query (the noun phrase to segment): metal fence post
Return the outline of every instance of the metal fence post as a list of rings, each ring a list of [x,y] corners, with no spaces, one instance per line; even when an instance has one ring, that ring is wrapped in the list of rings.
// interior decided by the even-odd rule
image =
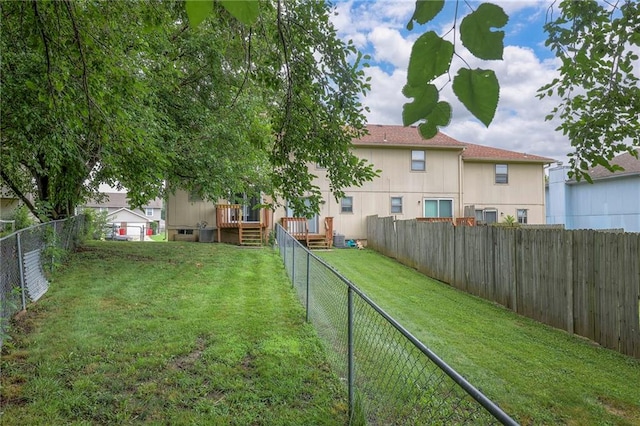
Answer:
[[[307,263],[306,284],[306,321],[309,322],[310,320],[310,307],[309,303],[310,299],[309,292],[310,294],[310,264],[311,266],[310,257],[310,252],[307,252]]]
[[[292,242],[292,288],[296,287],[295,286],[295,250],[295,243]]]
[[[347,311],[348,319],[348,328],[347,332],[348,342],[348,397],[349,415],[350,419],[353,419],[355,408],[355,382],[354,347],[353,342],[354,338],[353,321],[353,291],[350,285],[348,288],[348,294],[347,303],[348,313]]]
[[[26,310],[26,289],[24,272],[24,268],[22,260],[23,254],[22,255],[21,236],[20,232],[16,234],[17,246],[17,251],[20,277],[21,292],[22,302],[22,310]]]

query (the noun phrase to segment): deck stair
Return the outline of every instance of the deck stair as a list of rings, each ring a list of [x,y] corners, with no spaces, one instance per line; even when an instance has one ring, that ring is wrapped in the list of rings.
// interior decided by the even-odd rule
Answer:
[[[333,242],[333,217],[326,217],[324,221],[324,232],[318,233],[309,233],[308,221],[306,218],[294,217],[286,217],[281,220],[283,228],[292,236],[304,244],[310,249],[331,249]]]
[[[239,235],[240,245],[247,246],[260,246],[263,244],[262,231],[261,227],[245,227],[245,225],[239,229]]]

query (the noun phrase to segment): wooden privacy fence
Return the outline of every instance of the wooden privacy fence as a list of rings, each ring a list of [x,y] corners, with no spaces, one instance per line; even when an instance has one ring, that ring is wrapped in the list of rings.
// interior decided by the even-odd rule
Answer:
[[[367,217],[367,246],[425,274],[467,292],[501,304],[520,314],[544,323],[593,340],[606,347],[640,359],[640,233],[613,233],[590,230],[571,230],[512,228],[496,226],[453,226],[449,223],[430,223],[413,220],[395,221],[392,217],[384,218]]]

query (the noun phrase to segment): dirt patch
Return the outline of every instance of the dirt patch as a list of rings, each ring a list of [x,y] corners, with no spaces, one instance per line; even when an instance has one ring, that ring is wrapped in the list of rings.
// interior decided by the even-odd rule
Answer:
[[[22,396],[22,387],[23,387],[21,383],[12,383],[4,384],[3,382],[2,388],[2,392],[0,393],[3,404],[17,406],[28,404],[28,400]]]
[[[82,246],[78,246],[77,248],[76,246],[75,252],[81,253],[88,252],[93,252],[97,251],[97,249],[92,247]]]
[[[640,422],[640,407],[629,404],[619,401],[611,399],[607,397],[602,396],[597,398],[598,400],[609,414],[619,417],[628,421],[634,424]]]
[[[12,335],[17,336],[24,336],[32,332],[35,327],[34,322],[38,314],[38,305],[34,305],[31,309],[27,310],[21,310],[11,319],[10,323],[10,330]]]
[[[205,348],[205,343],[204,338],[198,337],[196,341],[196,346],[193,351],[185,355],[178,358],[172,362],[171,366],[176,369],[183,370],[188,370],[192,368],[201,357],[203,352]]]

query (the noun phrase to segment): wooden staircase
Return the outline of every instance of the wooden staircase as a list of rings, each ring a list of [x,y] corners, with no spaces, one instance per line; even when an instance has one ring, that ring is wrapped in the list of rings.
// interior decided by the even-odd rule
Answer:
[[[261,227],[246,227],[244,226],[239,229],[239,237],[240,245],[245,246],[261,246],[263,243],[263,236]]]
[[[330,241],[324,236],[318,236],[317,238],[310,235],[307,239],[306,243],[308,248],[308,249],[312,250],[317,249],[327,249],[331,248],[332,245]]]
[[[326,217],[324,220],[324,233],[313,234],[309,233],[307,218],[291,217],[286,217],[281,219],[283,228],[291,235],[306,245],[308,249],[331,249],[333,242],[333,217]]]

